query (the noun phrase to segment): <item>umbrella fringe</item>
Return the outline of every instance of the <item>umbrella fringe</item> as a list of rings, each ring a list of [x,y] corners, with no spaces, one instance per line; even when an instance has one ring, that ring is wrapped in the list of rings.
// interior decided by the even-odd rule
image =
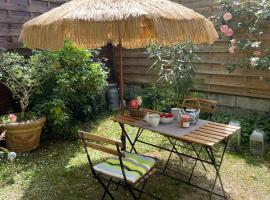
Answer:
[[[162,19],[157,19],[153,20],[153,26],[147,26],[141,27],[145,20],[134,19],[132,20],[121,22],[109,22],[111,23],[95,22],[90,23],[81,20],[75,21],[64,21],[44,26],[32,26],[24,27],[21,33],[20,40],[24,42],[29,48],[40,48],[52,50],[59,50],[63,45],[64,39],[69,39],[75,46],[87,48],[96,48],[104,46],[109,43],[111,43],[116,46],[119,42],[119,37],[121,37],[123,47],[128,49],[137,48],[143,48],[152,43],[167,46],[174,45],[181,42],[188,41],[193,41],[194,44],[206,43],[210,44],[217,40],[217,35],[211,31],[213,25],[205,20],[193,20],[177,23],[176,20]]]
[[[19,39],[29,48],[39,48],[53,50],[59,50],[63,45],[65,39],[69,39],[76,47],[91,48],[98,48],[111,43],[117,47],[121,36],[123,48],[131,49],[134,48],[143,48],[152,43],[165,46],[174,45],[181,42],[191,41],[195,44],[206,43],[211,44],[218,39],[218,35],[213,24],[206,18],[190,9],[178,4],[165,0],[156,0],[149,4],[150,0],[117,0],[113,1],[103,0],[78,0],[69,2],[25,23]]]

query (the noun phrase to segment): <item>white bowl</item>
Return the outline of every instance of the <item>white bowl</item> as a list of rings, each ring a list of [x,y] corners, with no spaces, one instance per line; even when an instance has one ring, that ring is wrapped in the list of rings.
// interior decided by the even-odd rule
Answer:
[[[164,124],[168,124],[172,122],[173,122],[174,118],[175,117],[167,118],[161,117],[160,119],[160,123]]]

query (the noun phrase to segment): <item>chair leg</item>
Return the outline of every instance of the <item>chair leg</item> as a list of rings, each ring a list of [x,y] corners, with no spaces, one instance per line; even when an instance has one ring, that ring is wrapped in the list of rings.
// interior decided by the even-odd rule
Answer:
[[[109,191],[109,187],[111,183],[111,180],[113,179],[110,179],[106,187],[106,190],[105,190],[101,200],[104,200],[106,196],[108,189]]]
[[[127,186],[127,188],[129,191],[129,192],[133,198],[134,200],[138,200],[138,199],[134,193],[131,187],[129,186]]]
[[[143,184],[141,191],[138,197],[138,200],[140,200],[145,187],[146,183],[146,180]]]
[[[119,188],[120,184],[120,181],[116,186],[115,190],[116,192]]]
[[[115,200],[115,199],[112,195],[108,188],[109,188],[109,186],[111,182],[111,179],[107,186],[105,186],[105,184],[101,181],[99,177],[96,177],[96,178],[101,185],[104,189],[105,191],[103,195],[102,199],[104,199],[107,193],[110,197],[112,199],[110,200]]]

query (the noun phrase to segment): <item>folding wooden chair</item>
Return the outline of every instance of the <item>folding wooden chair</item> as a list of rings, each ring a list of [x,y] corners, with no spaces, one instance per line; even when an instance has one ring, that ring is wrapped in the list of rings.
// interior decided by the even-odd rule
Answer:
[[[115,199],[109,189],[111,184],[117,184],[117,190],[119,186],[124,187],[131,195],[133,200],[139,200],[143,193],[155,199],[160,199],[144,191],[145,185],[149,177],[156,171],[155,168],[156,160],[153,158],[121,151],[121,149],[123,146],[122,142],[115,140],[106,138],[88,133],[89,132],[79,131],[79,136],[83,143],[92,174],[94,177],[100,184],[103,187],[104,191],[103,195],[101,199],[103,200],[106,196],[108,194],[112,200]],[[96,165],[93,165],[90,155],[87,148],[98,150],[110,154],[114,155],[114,157],[110,158],[103,162]],[[112,145],[116,147],[114,149],[101,145],[103,144]],[[134,192],[139,192],[138,196]],[[142,185],[140,189],[137,186]]]
[[[185,109],[193,108],[194,109],[200,109],[200,113],[203,113],[208,115],[208,119],[212,119],[211,118],[213,114],[216,110],[217,101],[211,100],[200,98],[190,96],[186,96],[182,104],[182,108]],[[199,102],[199,107],[197,103],[197,102]]]

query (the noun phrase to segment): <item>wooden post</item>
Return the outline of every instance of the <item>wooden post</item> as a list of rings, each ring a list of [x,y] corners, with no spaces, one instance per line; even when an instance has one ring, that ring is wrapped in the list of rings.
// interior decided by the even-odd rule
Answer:
[[[120,101],[121,115],[125,114],[124,113],[124,94],[123,79],[123,60],[122,56],[123,58],[122,51],[122,41],[120,37],[119,39],[119,50],[120,66],[120,79],[119,83],[120,87]]]

